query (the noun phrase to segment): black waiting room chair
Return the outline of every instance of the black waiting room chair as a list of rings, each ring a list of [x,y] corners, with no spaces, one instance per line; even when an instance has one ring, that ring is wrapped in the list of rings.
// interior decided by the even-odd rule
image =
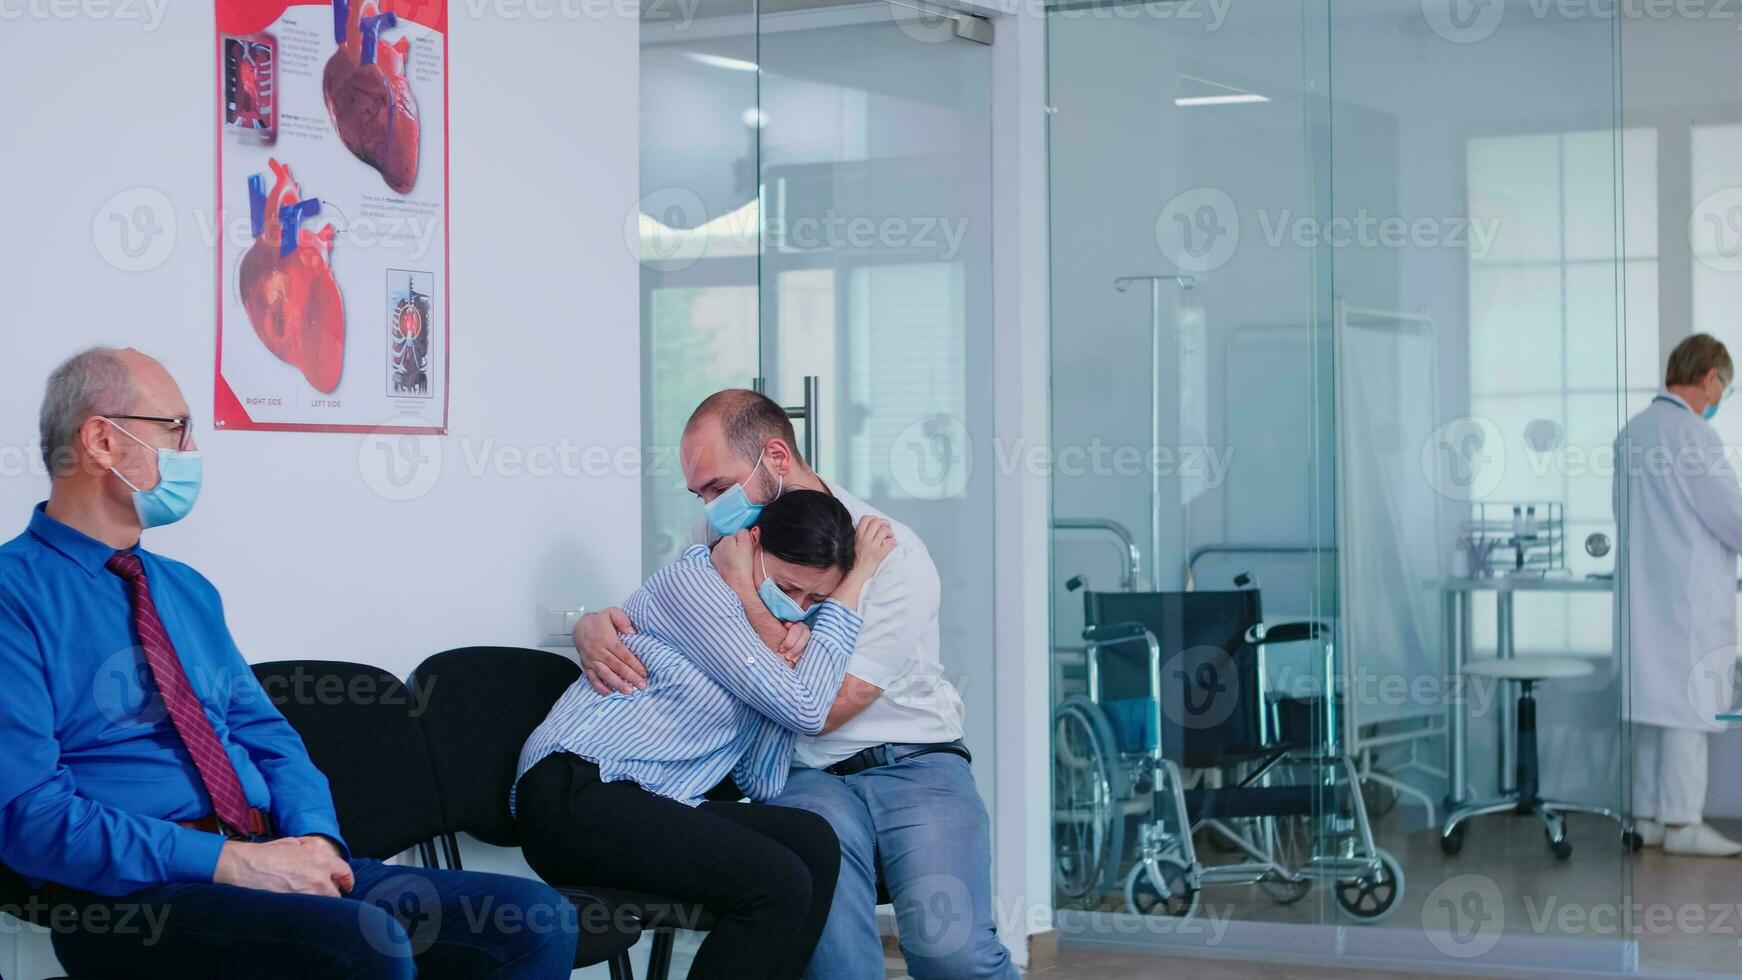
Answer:
[[[439,867],[434,842],[453,849],[450,867],[459,868],[457,848],[419,712],[426,706],[415,702],[404,683],[375,667],[344,662],[288,661],[255,665],[254,672],[269,697],[302,738],[313,762],[328,778],[343,833],[355,856],[382,859],[416,849],[426,867]],[[576,968],[608,961],[613,977],[628,980],[628,951],[639,938],[639,930],[582,930],[577,946]],[[604,900],[582,889],[563,893],[581,914],[581,922],[617,922]]]
[[[582,674],[569,659],[546,651],[504,647],[468,647],[437,654],[424,661],[412,674],[411,687],[424,692],[423,731],[427,737],[449,834],[443,848],[455,868],[460,865],[455,832],[464,832],[489,844],[507,847],[519,845],[518,829],[508,805],[522,746],[559,698]],[[633,916],[644,930],[654,932],[648,967],[649,980],[668,980],[676,929],[710,930],[715,919],[701,906],[625,890],[552,882],[563,894],[593,896]]]

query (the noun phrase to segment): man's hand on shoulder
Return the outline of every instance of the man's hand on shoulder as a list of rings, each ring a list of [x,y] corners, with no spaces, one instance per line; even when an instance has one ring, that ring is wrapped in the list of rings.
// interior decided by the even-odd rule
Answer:
[[[333,842],[321,837],[286,838],[260,843],[228,841],[223,845],[213,879],[216,883],[285,894],[301,894],[335,897],[349,892],[355,883],[349,864],[341,859]]]
[[[634,624],[621,608],[612,607],[602,611],[584,615],[576,625],[573,638],[586,679],[596,692],[602,696],[614,693],[629,694],[646,689],[647,670],[641,662],[623,643],[621,637],[635,633]]]

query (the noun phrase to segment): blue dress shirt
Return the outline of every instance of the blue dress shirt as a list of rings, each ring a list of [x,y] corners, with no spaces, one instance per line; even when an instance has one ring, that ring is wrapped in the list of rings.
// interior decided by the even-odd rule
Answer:
[[[0,861],[28,878],[116,897],[162,883],[211,881],[224,838],[176,824],[210,815],[210,798],[157,693],[136,636],[126,583],[103,567],[114,549],[48,516],[39,504],[26,532],[0,548]],[[226,749],[251,805],[269,813],[284,836],[324,835],[343,845],[326,778],[313,766],[299,737],[266,696],[229,635],[218,591],[200,573],[174,561],[138,548],[157,610],[207,715]]]
[[[833,598],[824,602],[810,621],[811,637],[796,668],[768,649],[749,622],[740,599],[714,569],[708,549],[694,545],[673,564],[661,570],[623,604],[637,631],[622,640],[648,669],[647,690],[599,696],[584,677],[573,684],[523,746],[517,779],[550,754],[564,751],[597,763],[602,782],[629,780],[654,793],[694,806],[729,773],[752,799],[767,800],[780,794],[791,768],[795,734],[820,732],[834,703],[862,624],[861,617]]]

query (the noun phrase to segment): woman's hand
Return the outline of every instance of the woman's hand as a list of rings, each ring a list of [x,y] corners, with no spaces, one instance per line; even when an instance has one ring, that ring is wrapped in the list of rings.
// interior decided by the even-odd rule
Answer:
[[[866,516],[859,524],[856,536],[856,563],[849,575],[861,575],[866,582],[873,576],[883,561],[894,550],[895,542],[889,521],[885,518]]]
[[[796,667],[809,643],[811,631],[804,622],[786,623],[786,635],[777,653],[791,667]]]
[[[743,530],[733,535],[722,538],[714,547],[711,553],[712,562],[724,581],[739,594],[754,593],[757,587],[754,578],[754,544],[749,530]]]
[[[856,534],[856,560],[854,566],[845,576],[831,597],[857,612],[859,595],[863,587],[875,574],[883,561],[894,550],[895,541],[888,519],[866,515],[859,523]]]

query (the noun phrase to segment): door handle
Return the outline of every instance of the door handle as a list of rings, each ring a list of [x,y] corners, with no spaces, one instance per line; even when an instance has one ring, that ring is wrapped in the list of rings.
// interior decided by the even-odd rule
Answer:
[[[818,412],[820,404],[820,377],[812,375],[803,377],[802,388],[802,403],[796,406],[780,406],[790,420],[800,420],[804,421],[803,445],[800,450],[808,466],[814,471],[818,468],[818,453],[820,446],[820,431],[818,425]],[[766,394],[766,378],[757,375],[752,382],[752,387],[758,394]]]

